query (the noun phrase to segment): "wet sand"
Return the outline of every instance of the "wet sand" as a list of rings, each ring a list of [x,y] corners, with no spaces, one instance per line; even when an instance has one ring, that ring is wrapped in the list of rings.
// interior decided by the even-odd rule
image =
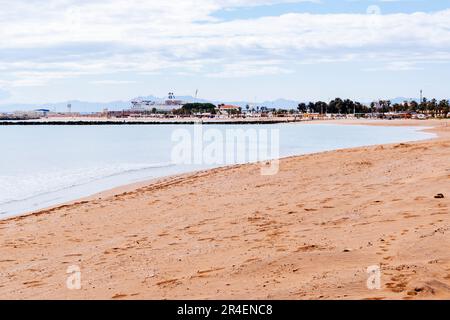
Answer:
[[[439,138],[427,141],[358,148],[281,159],[279,174],[272,176],[261,176],[258,163],[222,168],[174,177],[109,191],[96,196],[27,215],[0,221],[0,297],[4,299],[302,299],[450,299],[450,160],[450,121],[356,121],[344,120],[336,123],[387,125],[410,125],[433,126]],[[381,289],[367,289],[367,267],[375,265],[381,267]],[[81,269],[81,290],[69,290],[66,284],[70,265]],[[445,198],[434,198],[441,193]]]

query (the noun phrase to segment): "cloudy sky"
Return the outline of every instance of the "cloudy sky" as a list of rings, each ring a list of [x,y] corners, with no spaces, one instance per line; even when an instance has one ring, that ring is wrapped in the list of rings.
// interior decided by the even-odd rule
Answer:
[[[429,97],[450,98],[448,79],[450,72],[450,0],[130,0],[0,0],[0,104],[17,102],[26,103],[40,103],[70,100],[110,101],[152,94],[164,97],[170,90],[179,95],[193,95],[198,88],[200,97],[219,100],[260,100],[280,98],[303,100],[329,99],[338,96],[367,101],[383,97],[393,98],[399,96],[416,97],[421,87]]]

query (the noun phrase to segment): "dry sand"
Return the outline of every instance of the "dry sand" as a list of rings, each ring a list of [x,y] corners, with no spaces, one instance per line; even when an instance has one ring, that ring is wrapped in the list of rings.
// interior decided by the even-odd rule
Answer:
[[[414,121],[339,121],[339,123],[357,123],[436,126],[440,137],[430,141],[359,148],[288,158],[281,161],[279,175],[261,177],[258,164],[229,167],[164,179],[153,183],[102,194],[98,197],[65,205],[25,216],[0,221],[0,298],[115,299],[217,299],[435,299],[450,298],[450,123],[434,121],[420,122]],[[66,286],[67,268],[73,265],[81,267],[82,290],[68,290]],[[382,272],[380,290],[367,290],[367,267],[380,264]],[[435,199],[440,192],[445,198]]]

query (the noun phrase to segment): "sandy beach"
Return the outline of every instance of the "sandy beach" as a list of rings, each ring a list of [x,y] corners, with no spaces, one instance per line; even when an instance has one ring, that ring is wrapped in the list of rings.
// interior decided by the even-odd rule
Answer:
[[[247,164],[182,175],[113,190],[85,199],[27,215],[0,221],[0,299],[450,299],[450,121],[381,120],[359,121],[343,120],[335,123],[381,125],[412,125],[432,127],[438,138],[425,141],[348,149],[282,159],[279,173],[273,176],[261,176],[259,164]],[[369,266],[381,266],[381,289],[370,289],[366,286]],[[74,266],[81,271],[81,290],[67,289],[68,268]]]

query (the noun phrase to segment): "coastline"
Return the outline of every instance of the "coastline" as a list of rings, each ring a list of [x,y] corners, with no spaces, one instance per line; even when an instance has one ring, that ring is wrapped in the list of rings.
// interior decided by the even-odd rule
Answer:
[[[43,212],[53,211],[59,208],[95,200],[100,200],[108,196],[112,196],[137,189],[141,187],[167,181],[173,179],[186,178],[194,174],[207,172],[215,168],[203,169],[181,173],[177,173],[153,178],[131,183],[127,183],[75,198],[66,200],[61,200],[60,202],[33,210],[29,210],[19,213],[12,214],[2,217],[0,214],[0,221],[18,217],[40,214]],[[297,125],[305,124],[324,125],[322,124],[339,125],[358,125],[381,126],[396,126],[419,127],[425,128],[418,130],[438,135],[429,139],[437,139],[444,133],[438,130],[439,126],[436,126],[437,120],[420,121],[416,120],[385,120],[373,119],[369,120],[363,119],[352,119],[330,120],[326,120],[302,121],[296,121]],[[248,165],[244,164],[236,165],[223,165],[214,169],[224,169],[234,167],[238,167]],[[280,157],[278,160],[300,157],[301,155],[286,156]],[[332,150],[310,153],[308,154],[319,154],[332,151],[343,150],[343,149]],[[269,122],[264,124],[272,124],[279,123],[280,118],[273,123]],[[261,124],[250,119],[252,122],[246,124]],[[359,146],[345,149],[353,149],[367,146]],[[172,123],[156,123],[159,124],[174,124]],[[155,119],[151,119],[147,122],[153,122]],[[229,124],[227,121],[219,124]],[[44,121],[40,125],[47,125]],[[403,141],[407,143],[416,141]],[[427,141],[428,139],[418,140],[421,141]],[[288,121],[285,123],[291,123],[294,121]],[[132,125],[135,123],[123,123]],[[444,123],[450,123],[449,120]],[[184,122],[178,124],[187,124]],[[215,123],[206,123],[210,125]],[[236,125],[241,123],[232,123]],[[194,124],[194,122],[188,124]]]
[[[206,125],[212,124],[215,125],[231,125],[254,124],[277,124],[282,123],[305,122],[306,120],[297,119],[297,117],[284,117],[262,118],[239,118],[231,119],[225,118],[223,119],[195,118],[136,118],[132,119],[128,118],[116,118],[112,119],[106,118],[95,118],[69,117],[67,118],[44,118],[33,120],[14,120],[4,121],[0,120],[0,126],[4,126],[55,125],[74,125],[78,126],[83,125],[189,125],[199,123]]]
[[[407,238],[426,231],[438,230],[428,237],[435,241],[448,241],[448,196],[441,201],[434,201],[433,194],[437,189],[448,190],[446,179],[450,128],[445,125],[428,129],[440,136],[435,139],[416,142],[338,150],[281,159],[281,173],[272,179],[255,174],[258,164],[245,164],[168,177],[113,189],[84,199],[21,216],[0,220],[2,257],[8,257],[1,262],[0,292],[4,298],[152,298],[254,298],[259,299],[358,298],[417,298],[450,297],[450,285],[444,270],[429,281],[416,282],[437,267],[450,268],[450,256],[429,243],[425,243],[440,259],[432,264],[430,255],[420,255],[420,269],[398,243],[400,238]],[[380,292],[371,292],[358,284],[364,276],[364,265],[377,259],[394,279]],[[64,286],[65,268],[72,263],[80,264],[92,286],[69,292]],[[424,200],[420,194],[408,200],[419,203],[414,207],[400,198],[389,201],[371,198],[391,196],[384,188],[396,193],[399,186],[410,187],[410,192],[427,193]],[[415,177],[411,167],[403,168],[407,160],[418,160],[417,173],[422,179]],[[439,175],[429,170],[421,158],[440,165]],[[426,218],[418,213],[429,201],[433,206]],[[395,121],[369,120],[373,125],[396,125]],[[381,206],[388,211],[382,222],[375,208]],[[108,285],[102,267],[115,280]],[[413,122],[422,126],[436,125],[434,121]],[[340,239],[343,233],[348,236],[357,233],[356,239]],[[370,189],[370,195],[362,194],[358,187]],[[371,224],[385,226],[374,231],[369,228]],[[288,195],[294,191],[299,194],[298,199]],[[368,124],[352,119],[350,124]],[[411,125],[409,120],[400,120],[402,125]],[[326,266],[327,261],[337,262],[335,266]],[[413,181],[423,189],[411,188]],[[195,290],[195,286],[206,287],[204,291]],[[329,168],[329,162],[336,163],[336,168]],[[321,230],[327,229],[326,241]],[[344,192],[336,196],[335,189]],[[409,195],[400,189],[404,198]],[[391,168],[387,173],[383,166]]]

